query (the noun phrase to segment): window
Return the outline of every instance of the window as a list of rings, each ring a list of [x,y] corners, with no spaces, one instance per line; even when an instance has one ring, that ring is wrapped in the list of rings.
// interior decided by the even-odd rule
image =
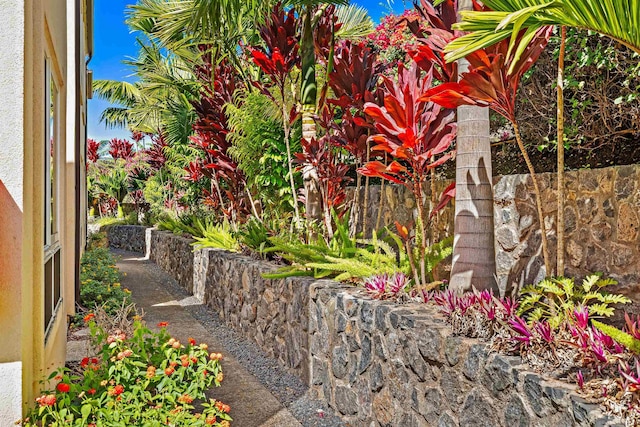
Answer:
[[[61,300],[61,251],[58,225],[59,175],[60,159],[58,135],[59,109],[59,99],[57,86],[52,73],[50,59],[45,59],[45,138],[43,146],[44,150],[44,244],[44,315],[45,338],[54,319]]]

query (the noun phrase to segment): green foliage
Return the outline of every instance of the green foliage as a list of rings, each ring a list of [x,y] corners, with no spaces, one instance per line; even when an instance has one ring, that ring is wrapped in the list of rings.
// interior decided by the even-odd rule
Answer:
[[[239,244],[234,236],[229,221],[225,221],[220,224],[215,224],[212,222],[208,222],[205,224],[199,223],[201,227],[202,237],[194,236],[195,241],[192,245],[199,249],[204,247],[224,249],[233,252],[237,252],[239,249]]]
[[[354,280],[363,279],[377,273],[387,273],[391,274],[398,271],[406,272],[409,268],[408,260],[400,245],[399,253],[388,243],[379,239],[375,233],[371,239],[359,239],[349,237],[347,219],[341,220],[334,215],[336,230],[332,239],[327,243],[320,237],[315,244],[306,244],[296,240],[292,241],[276,237],[268,239],[273,246],[264,251],[270,253],[276,253],[292,265],[280,268],[277,272],[264,274],[264,278],[278,278],[291,276],[306,275],[318,278],[331,277],[337,280]]]
[[[128,335],[121,330],[106,330],[97,325],[93,314],[86,317],[91,331],[92,343],[99,351],[99,356],[81,360],[79,373],[63,368],[52,373],[47,380],[56,382],[55,390],[47,390],[36,400],[38,407],[32,410],[22,424],[26,427],[47,426],[57,427],[116,426],[156,426],[165,425],[230,427],[229,406],[211,399],[206,403],[205,391],[212,385],[219,386],[223,378],[220,353],[209,353],[206,343],[198,345],[192,340],[184,345],[169,336],[164,328],[159,333],[151,332],[140,320],[134,321],[132,333]],[[196,408],[191,404],[196,400],[205,400],[196,414]]]
[[[293,199],[289,182],[289,174],[282,119],[276,114],[279,109],[274,108],[273,102],[264,95],[256,91],[246,92],[241,92],[233,104],[228,104],[226,110],[231,130],[229,137],[233,145],[229,151],[231,155],[238,163],[238,167],[245,173],[248,185],[259,193],[261,201],[271,208],[290,210],[293,206]],[[295,145],[291,148],[295,152],[300,149]],[[300,180],[299,173],[294,173],[296,180]],[[292,142],[297,142],[297,138],[292,138]]]
[[[586,277],[583,281],[581,286],[576,286],[573,278],[567,278],[563,277],[546,279],[536,285],[528,286],[521,291],[521,297],[518,315],[523,316],[530,324],[545,318],[555,330],[577,306],[587,306],[591,316],[611,317],[614,313],[614,304],[624,304],[632,302],[627,298],[618,294],[607,293],[602,289],[618,283],[610,278],[604,279],[598,274]]]
[[[256,251],[262,255],[266,249],[273,245],[269,242],[269,230],[264,223],[252,217],[244,224],[240,228],[236,235],[240,243],[251,249]]]
[[[97,248],[108,248],[109,244],[106,233],[104,232],[97,232],[99,233],[94,233],[89,236],[87,246],[87,250],[90,251]]]
[[[127,305],[130,301],[130,292],[122,287],[119,281],[119,272],[115,266],[115,260],[106,247],[98,247],[85,252],[81,260],[80,285],[80,299],[79,303],[85,307],[92,309],[97,306],[101,306],[108,314],[114,314],[122,305],[124,301]]]
[[[629,334],[617,328],[610,325],[605,324],[595,320],[591,320],[592,325],[599,330],[605,334],[609,336],[614,340],[636,354],[640,354],[640,340]]]
[[[565,148],[569,148],[613,150],[620,144],[633,143],[633,135],[638,128],[640,118],[640,56],[610,39],[591,32],[569,28],[567,32],[563,95],[565,102],[564,120]],[[531,70],[525,76],[517,106],[518,117],[523,137],[527,142],[541,149],[548,148],[555,149],[557,144],[556,121],[556,79],[549,77],[556,74],[560,40],[557,34],[550,39],[549,45]]]

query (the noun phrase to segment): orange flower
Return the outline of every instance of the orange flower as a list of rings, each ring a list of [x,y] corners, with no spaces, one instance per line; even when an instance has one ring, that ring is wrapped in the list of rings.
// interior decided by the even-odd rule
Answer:
[[[216,417],[212,415],[208,415],[205,421],[206,424],[208,425],[212,425],[216,423],[217,421]]]
[[[188,394],[184,394],[178,398],[178,402],[188,404],[192,403],[194,399]]]
[[[96,393],[96,389],[94,388],[92,388],[88,390],[87,393],[87,394],[92,395],[94,395]]]
[[[178,349],[182,346],[181,345],[179,341],[175,341],[172,345],[172,346],[174,349]]]
[[[55,405],[56,401],[56,399],[55,395],[44,395],[37,398],[36,401],[41,407],[47,406],[51,406]]]
[[[109,390],[108,394],[112,396],[118,396],[124,392],[124,386],[120,385],[116,385],[115,387]]]
[[[57,390],[63,393],[68,393],[70,390],[70,385],[65,383],[59,383],[56,387]]]
[[[81,364],[80,364],[82,368],[86,368],[88,366],[90,359],[88,357],[84,357],[81,362]]]
[[[166,328],[168,326],[168,322],[162,321],[164,322],[160,322],[156,325],[161,328]]]
[[[219,411],[227,413],[230,411],[230,406],[220,401],[217,401],[216,403],[216,407]]]
[[[219,372],[216,377],[216,381],[218,382],[222,382],[224,378],[223,372]]]
[[[213,360],[221,360],[223,357],[221,353],[211,353],[210,355],[210,359]]]
[[[94,313],[87,313],[89,314],[85,315],[83,319],[85,323],[87,323],[96,316],[95,315]]]
[[[174,368],[170,367],[169,367],[167,368],[166,368],[164,372],[168,376],[174,373]]]
[[[154,366],[150,366],[147,368],[147,372],[146,377],[148,378],[152,378],[155,376],[156,372],[156,368]]]
[[[194,338],[190,337],[189,336],[188,341],[191,346],[195,346],[196,344],[196,340]]]

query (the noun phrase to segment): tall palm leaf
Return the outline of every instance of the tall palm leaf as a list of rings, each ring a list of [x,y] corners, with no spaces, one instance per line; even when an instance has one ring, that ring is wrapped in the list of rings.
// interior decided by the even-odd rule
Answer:
[[[471,32],[447,45],[447,60],[452,61],[465,56],[476,50],[490,46],[500,41],[510,37],[510,52],[515,55],[515,63],[539,28],[549,25],[560,25],[580,28],[597,32],[613,38],[640,54],[640,0],[484,0],[483,4],[493,11],[469,12],[462,12],[462,22],[456,25],[456,29]],[[517,42],[517,36],[521,29],[526,29],[526,36]]]

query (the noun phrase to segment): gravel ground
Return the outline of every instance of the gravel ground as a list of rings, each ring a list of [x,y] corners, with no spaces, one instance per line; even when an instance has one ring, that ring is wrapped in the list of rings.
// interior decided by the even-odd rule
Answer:
[[[148,261],[147,265],[152,274],[158,278],[160,282],[166,285],[166,289],[195,318],[216,338],[225,343],[226,351],[234,357],[272,393],[291,413],[304,427],[336,427],[347,426],[324,402],[311,397],[308,387],[296,376],[289,373],[279,366],[277,361],[265,355],[258,346],[225,324],[214,311],[199,303],[182,287],[155,264]],[[120,255],[130,254],[115,250],[113,254]]]

